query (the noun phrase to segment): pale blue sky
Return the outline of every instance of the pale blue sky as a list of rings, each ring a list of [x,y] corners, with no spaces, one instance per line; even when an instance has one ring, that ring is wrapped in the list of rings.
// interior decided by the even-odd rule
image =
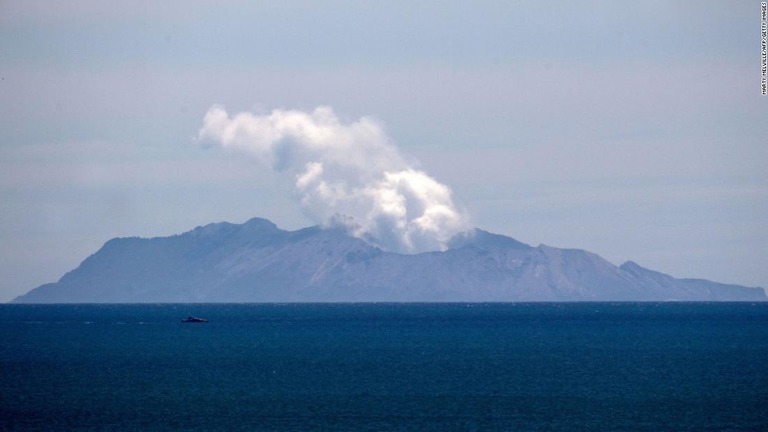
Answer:
[[[171,235],[214,221],[242,222],[253,216],[267,217],[283,228],[294,229],[312,224],[301,212],[290,182],[252,160],[195,142],[205,111],[216,102],[234,111],[288,108],[308,110],[328,104],[343,118],[376,117],[403,152],[420,161],[420,167],[454,190],[455,198],[468,209],[476,226],[530,243],[591,250],[618,265],[626,259],[673,275],[768,287],[768,97],[760,95],[759,1],[725,2],[521,2],[499,1],[461,2],[270,2],[2,1],[0,10],[0,301],[7,301],[42,283],[55,281],[112,237]]]

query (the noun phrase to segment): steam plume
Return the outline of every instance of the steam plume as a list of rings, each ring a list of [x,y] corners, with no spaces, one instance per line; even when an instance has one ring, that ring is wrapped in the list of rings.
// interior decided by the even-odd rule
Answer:
[[[410,166],[377,122],[367,116],[350,123],[341,122],[330,107],[319,107],[310,113],[294,110],[273,110],[268,116],[243,112],[230,117],[223,107],[214,104],[206,114],[198,138],[227,148],[251,153],[278,172],[283,172],[293,177],[304,211],[317,222],[326,225],[342,225],[351,234],[390,251],[409,253],[445,249],[450,238],[469,229],[468,216],[454,206],[451,190],[425,173]]]

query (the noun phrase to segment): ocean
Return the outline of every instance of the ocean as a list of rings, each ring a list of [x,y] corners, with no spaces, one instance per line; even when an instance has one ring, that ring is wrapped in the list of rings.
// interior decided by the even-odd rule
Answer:
[[[0,305],[0,430],[163,431],[768,431],[768,303],[525,303],[521,304],[196,304],[120,305]],[[207,318],[209,323],[181,323],[189,315]]]

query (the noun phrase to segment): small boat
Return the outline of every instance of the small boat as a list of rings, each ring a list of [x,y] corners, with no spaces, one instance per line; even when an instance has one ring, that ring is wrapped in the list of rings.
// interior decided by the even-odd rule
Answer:
[[[186,323],[207,323],[208,321],[207,319],[194,317],[190,316],[186,318],[181,320],[181,322]]]

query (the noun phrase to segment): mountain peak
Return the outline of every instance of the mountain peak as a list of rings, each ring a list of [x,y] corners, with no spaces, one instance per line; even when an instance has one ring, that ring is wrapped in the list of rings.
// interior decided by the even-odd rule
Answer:
[[[255,217],[250,219],[243,224],[244,227],[264,229],[274,230],[278,230],[278,227],[270,220],[258,217]]]
[[[469,245],[473,245],[482,248],[500,248],[523,249],[528,249],[532,247],[516,240],[510,237],[505,236],[488,232],[477,228],[458,235],[449,241],[449,249],[458,249]]]

